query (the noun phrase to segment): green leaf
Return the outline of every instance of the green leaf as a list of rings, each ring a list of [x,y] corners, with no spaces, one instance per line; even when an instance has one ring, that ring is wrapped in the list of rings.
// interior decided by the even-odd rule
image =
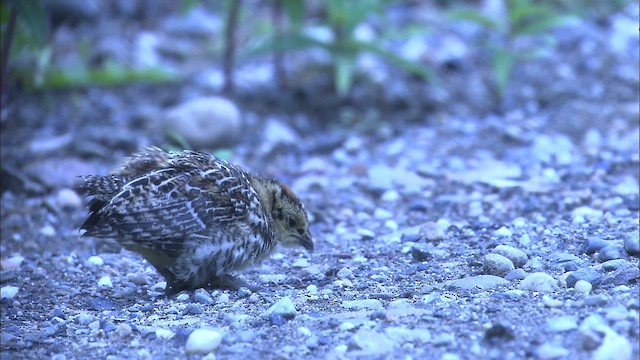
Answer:
[[[280,0],[289,20],[291,24],[294,28],[301,28],[304,18],[304,1],[300,0]]]
[[[478,11],[470,9],[456,9],[448,13],[448,17],[453,20],[464,20],[476,23],[481,26],[483,26],[493,30],[499,30],[499,24],[494,19],[483,14]]]
[[[23,21],[37,46],[44,46],[47,40],[47,22],[42,4],[39,0],[17,0],[12,2],[14,11],[17,11],[17,16]]]
[[[355,66],[355,59],[351,57],[338,56],[335,58],[334,69],[334,78],[336,89],[337,94],[342,97],[348,93],[352,85]]]
[[[391,62],[403,70],[419,76],[426,80],[435,80],[435,76],[432,70],[427,66],[421,63],[405,59],[396,52],[385,49],[377,44],[369,42],[357,42],[358,49],[372,53],[381,57]]]
[[[518,55],[504,48],[495,48],[492,61],[492,68],[494,77],[499,95],[503,97],[507,87],[512,70]]]

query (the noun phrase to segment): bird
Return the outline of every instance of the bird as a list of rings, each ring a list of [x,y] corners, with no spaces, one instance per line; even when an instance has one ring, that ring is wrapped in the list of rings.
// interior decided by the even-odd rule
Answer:
[[[276,180],[254,175],[245,169],[206,153],[188,150],[167,152],[157,147],[149,147],[128,157],[120,167],[111,171],[109,175],[86,175],[75,188],[90,199],[88,203],[89,216],[80,228],[84,236],[114,239],[126,249],[139,254],[151,264],[166,281],[165,294],[170,295],[183,291],[202,287],[228,289],[248,288],[255,291],[256,287],[233,275],[234,271],[245,269],[259,263],[271,254],[279,244],[286,247],[300,246],[310,252],[314,249],[307,213],[300,199],[284,184]]]

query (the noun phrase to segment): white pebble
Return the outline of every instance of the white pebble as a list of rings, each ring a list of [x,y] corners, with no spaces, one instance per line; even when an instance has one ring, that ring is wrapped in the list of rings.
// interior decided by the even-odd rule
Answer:
[[[0,298],[3,299],[10,299],[14,298],[17,294],[19,290],[19,288],[15,286],[5,286],[0,289]]]
[[[47,237],[53,237],[56,233],[55,229],[50,225],[48,224],[46,225],[40,229],[40,234],[41,234]]]
[[[518,287],[521,289],[526,290],[542,292],[552,292],[557,291],[559,287],[556,280],[551,276],[545,273],[541,272],[537,272],[529,275],[524,279],[520,283]]]
[[[310,266],[311,265],[307,259],[305,258],[297,258],[292,264],[293,267],[301,268],[305,268]]]
[[[82,200],[80,196],[73,190],[68,188],[64,188],[59,191],[56,196],[56,201],[59,207],[66,209],[76,209],[82,207]]]
[[[394,202],[399,200],[400,199],[400,195],[397,191],[393,190],[388,190],[384,192],[381,197],[381,200],[388,202]]]
[[[87,259],[87,264],[98,267],[103,265],[104,263],[103,259],[101,257],[97,256],[92,256]]]
[[[167,340],[173,338],[175,335],[176,334],[172,331],[167,329],[156,329],[155,334],[158,338]]]
[[[207,354],[212,352],[218,348],[222,341],[222,334],[216,330],[208,328],[201,328],[193,331],[189,336],[186,343],[185,350],[187,354]]]
[[[312,284],[307,286],[306,289],[310,294],[316,294],[318,293],[318,289],[317,286]]]
[[[380,208],[376,208],[374,211],[374,218],[381,220],[384,220],[389,219],[393,217],[393,213],[385,209]]]
[[[1,260],[1,266],[3,270],[17,269],[21,265],[25,258],[19,255],[15,256]]]
[[[513,235],[512,231],[507,228],[504,226],[494,232],[495,235],[497,236],[510,237]]]
[[[575,283],[574,287],[575,291],[586,295],[590,293],[593,287],[591,283],[585,280],[579,280]]]
[[[312,335],[312,334],[309,328],[302,326],[297,329],[297,330],[299,334],[305,337],[308,337]]]
[[[337,273],[337,277],[341,279],[349,278],[353,278],[353,274],[351,270],[349,268],[345,267],[342,267]]]
[[[98,289],[103,289],[112,288],[113,286],[110,276],[104,276],[100,278],[97,285],[98,287]]]
[[[230,301],[230,299],[229,294],[225,293],[222,293],[218,298],[218,303],[229,303]]]

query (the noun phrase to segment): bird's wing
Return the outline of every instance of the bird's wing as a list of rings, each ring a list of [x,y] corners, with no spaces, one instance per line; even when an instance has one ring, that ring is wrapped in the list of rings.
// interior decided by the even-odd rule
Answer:
[[[187,171],[179,171],[173,167],[152,172],[129,182],[107,203],[91,215],[83,227],[87,230],[87,235],[99,237],[115,237],[122,245],[134,245],[169,251],[176,251],[181,249],[183,241],[190,236],[206,235],[208,229],[220,226],[231,221],[241,221],[247,217],[248,206],[243,203],[244,199],[242,194],[250,189],[248,183],[239,178],[229,177],[222,183],[215,181],[199,170]]]

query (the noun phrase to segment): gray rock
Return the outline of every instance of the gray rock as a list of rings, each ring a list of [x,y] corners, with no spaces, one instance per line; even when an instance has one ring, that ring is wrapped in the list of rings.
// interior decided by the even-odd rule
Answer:
[[[626,234],[624,241],[624,249],[628,254],[636,257],[640,255],[640,242],[639,233],[637,230]]]
[[[593,254],[598,252],[605,247],[611,244],[610,243],[610,242],[599,237],[595,236],[592,236],[586,239],[585,248],[584,250],[586,254]]]
[[[424,344],[429,342],[431,338],[431,334],[428,329],[424,329],[418,328],[410,329],[406,327],[400,326],[391,326],[384,329],[384,331],[388,338],[392,339],[396,344],[412,343],[413,344]]]
[[[546,324],[546,329],[551,332],[560,332],[572,330],[578,328],[577,317],[569,315],[560,316],[547,319]]]
[[[597,270],[592,267],[586,267],[577,270],[568,275],[566,280],[568,287],[574,287],[574,286],[578,280],[584,280],[590,283],[594,286],[598,286],[602,281],[602,274]]]
[[[200,328],[195,330],[188,336],[185,347],[186,354],[207,354],[216,350],[220,345],[222,341],[223,335],[220,331],[209,328]]]
[[[551,276],[545,273],[541,272],[537,272],[529,275],[524,279],[520,283],[518,286],[520,289],[533,291],[544,292],[553,292],[559,290],[559,287],[556,280]]]
[[[607,327],[602,327],[598,329],[606,334],[600,346],[592,353],[592,360],[631,360],[633,355],[633,347],[627,338],[618,334],[613,330]]]
[[[201,288],[194,290],[194,301],[198,303],[208,304],[212,304],[214,303],[214,299],[213,299],[208,291],[202,288]]]
[[[606,271],[612,271],[620,268],[630,264],[627,260],[623,259],[616,259],[612,260],[606,261],[601,264],[602,269]]]
[[[628,266],[624,266],[617,269],[612,272],[605,275],[601,282],[603,286],[604,285],[628,285],[632,283],[637,280],[640,276],[640,270],[637,265],[628,264]]]
[[[623,250],[621,245],[617,244],[612,244],[602,248],[598,254],[597,259],[600,262],[605,262],[610,260],[619,259],[623,258],[624,256]]]
[[[411,251],[412,258],[417,262],[421,262],[436,259],[444,259],[448,257],[449,253],[445,250],[437,248],[430,244],[417,243],[412,246]]]
[[[347,309],[362,310],[383,310],[383,305],[381,301],[376,299],[365,299],[361,300],[343,301],[341,306]]]
[[[561,346],[549,343],[545,343],[537,348],[536,351],[537,358],[541,360],[552,360],[566,358],[570,354],[569,350]]]
[[[444,283],[455,288],[466,290],[482,290],[494,288],[506,285],[510,282],[498,276],[490,275],[478,275],[465,278],[454,280],[448,281]]]
[[[502,255],[493,253],[485,255],[483,262],[483,267],[485,274],[499,276],[503,277],[504,276],[511,271],[515,269],[514,265],[511,260]]]
[[[392,352],[396,344],[385,335],[372,330],[365,329],[361,329],[353,335],[348,346],[349,351],[355,356],[380,356]]]
[[[297,311],[293,302],[290,297],[284,297],[276,302],[263,313],[262,316],[265,317],[281,316],[288,320],[293,319],[297,315]]]
[[[438,224],[434,222],[427,222],[420,227],[419,233],[421,237],[430,242],[435,241],[441,240],[444,238],[444,234],[442,230]]]
[[[517,269],[523,266],[528,262],[528,257],[526,253],[516,248],[510,246],[504,245],[498,245],[490,252],[497,254],[499,254],[509,259]]]
[[[191,145],[196,148],[216,148],[232,144],[239,138],[242,123],[240,111],[234,103],[221,97],[203,97],[187,101],[169,110],[165,116],[164,123],[166,132],[179,134]]]
[[[504,276],[505,279],[510,281],[515,280],[521,280],[525,278],[528,274],[524,269],[520,268],[519,269],[515,269],[511,271]]]
[[[560,269],[564,271],[574,271],[584,266],[585,262],[581,259],[573,254],[565,253],[553,253],[550,257],[552,267],[555,268]]]

